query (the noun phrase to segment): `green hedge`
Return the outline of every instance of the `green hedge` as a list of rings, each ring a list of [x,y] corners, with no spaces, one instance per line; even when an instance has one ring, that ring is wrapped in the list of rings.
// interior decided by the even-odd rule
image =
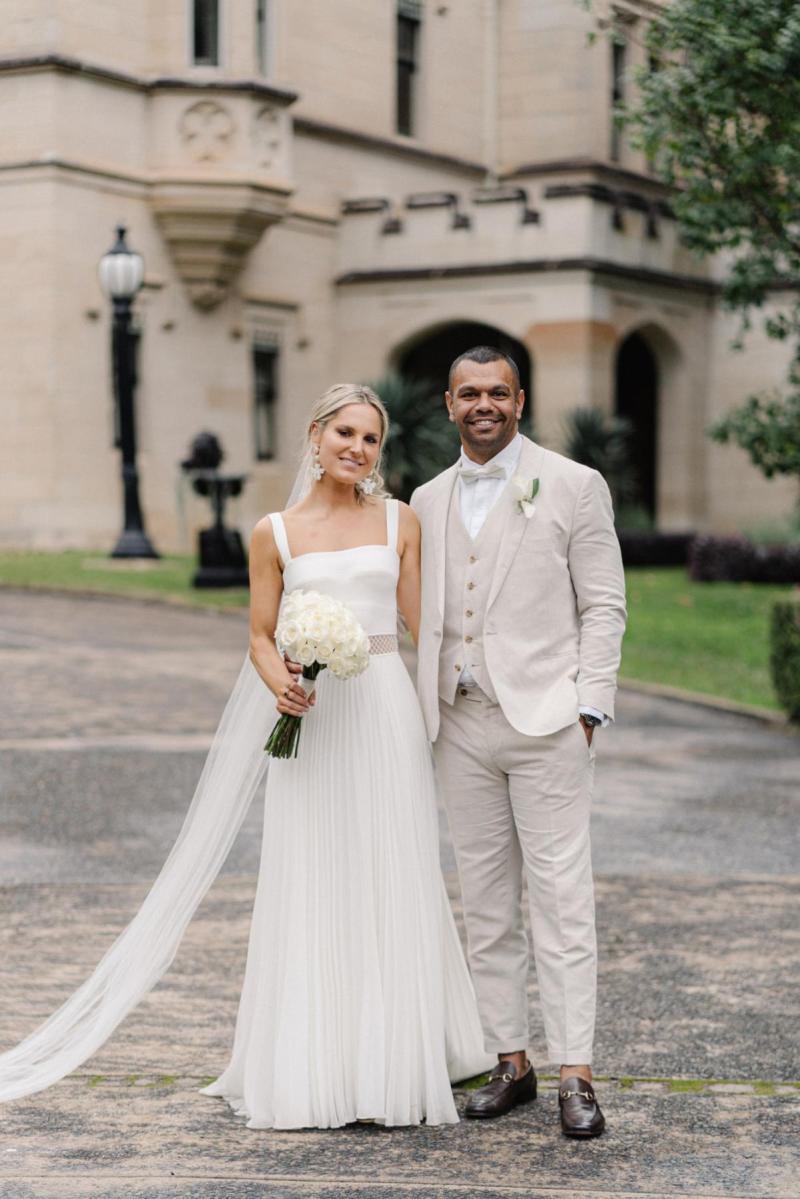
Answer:
[[[773,607],[770,634],[770,665],[776,695],[792,721],[800,721],[800,601],[775,603]]]

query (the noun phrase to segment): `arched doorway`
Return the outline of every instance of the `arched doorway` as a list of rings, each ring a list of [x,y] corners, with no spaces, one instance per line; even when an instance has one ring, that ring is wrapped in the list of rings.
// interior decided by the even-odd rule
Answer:
[[[449,369],[453,360],[466,350],[477,345],[491,345],[509,355],[515,362],[519,370],[521,385],[526,397],[526,404],[523,416],[523,431],[530,431],[533,407],[531,358],[524,344],[497,328],[480,322],[455,321],[426,332],[406,343],[394,355],[394,365],[400,375],[417,380],[428,380],[435,384],[439,394],[443,394],[446,388]]]
[[[659,372],[657,358],[644,336],[638,332],[632,332],[621,344],[617,353],[615,387],[615,411],[618,416],[629,421],[632,427],[631,454],[635,475],[632,504],[646,511],[655,522],[657,514],[657,451]]]

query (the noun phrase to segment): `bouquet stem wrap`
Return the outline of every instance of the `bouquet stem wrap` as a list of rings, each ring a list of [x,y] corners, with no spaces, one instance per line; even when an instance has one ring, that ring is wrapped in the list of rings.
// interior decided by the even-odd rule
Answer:
[[[269,756],[280,758],[297,757],[302,720],[302,717],[282,713],[264,747]],[[318,674],[326,667],[316,662],[309,666],[304,666],[299,681],[309,697],[313,692]]]

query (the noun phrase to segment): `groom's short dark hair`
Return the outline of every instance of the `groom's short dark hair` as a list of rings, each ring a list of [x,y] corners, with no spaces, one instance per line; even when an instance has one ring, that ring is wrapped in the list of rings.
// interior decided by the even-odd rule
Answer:
[[[479,345],[465,351],[456,358],[451,365],[448,380],[448,390],[452,392],[453,379],[458,366],[465,361],[470,361],[482,364],[503,360],[509,367],[513,376],[517,395],[521,388],[520,374],[516,363],[510,356],[499,349],[488,345]]]

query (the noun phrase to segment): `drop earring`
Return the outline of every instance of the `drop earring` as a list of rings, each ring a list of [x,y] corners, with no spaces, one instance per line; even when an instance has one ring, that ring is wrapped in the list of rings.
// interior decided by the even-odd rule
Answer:
[[[319,447],[315,446],[313,450],[313,460],[310,469],[311,476],[315,482],[320,482],[325,473],[325,468],[321,466],[319,459]]]
[[[377,483],[374,474],[373,470],[370,474],[356,484],[356,489],[366,495],[372,495],[376,488]]]

